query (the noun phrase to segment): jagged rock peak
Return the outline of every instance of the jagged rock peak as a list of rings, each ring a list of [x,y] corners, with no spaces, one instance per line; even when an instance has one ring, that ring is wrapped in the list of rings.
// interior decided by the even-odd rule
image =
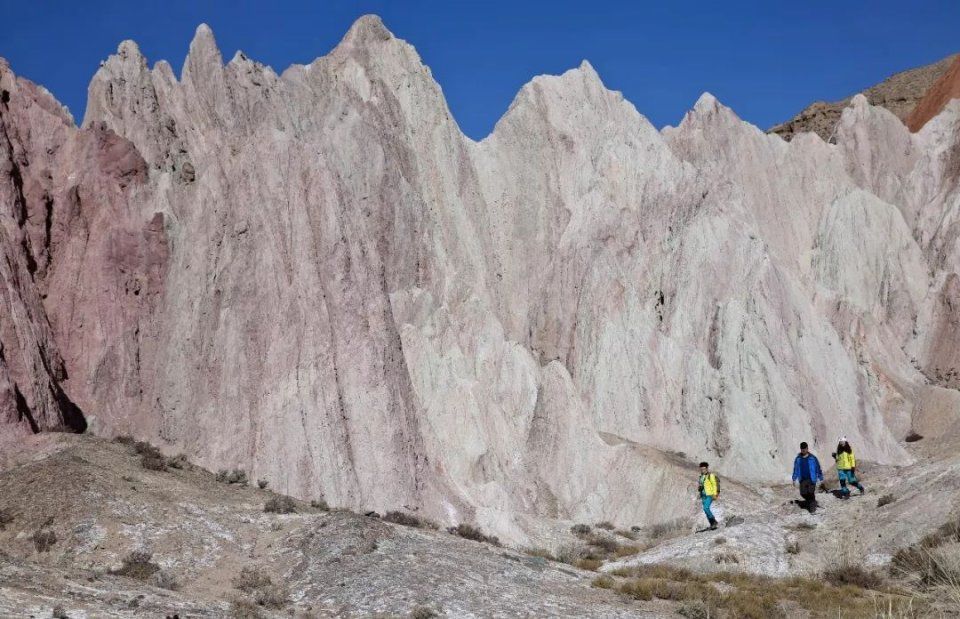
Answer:
[[[379,16],[371,14],[361,16],[357,19],[348,31],[341,44],[356,45],[361,45],[373,42],[385,41],[394,38],[393,33],[388,30]]]
[[[203,67],[222,67],[223,63],[221,53],[218,47],[212,30],[207,24],[201,23],[197,28],[194,36],[189,47],[189,51],[183,69],[183,77],[187,76],[191,72],[199,70]]]

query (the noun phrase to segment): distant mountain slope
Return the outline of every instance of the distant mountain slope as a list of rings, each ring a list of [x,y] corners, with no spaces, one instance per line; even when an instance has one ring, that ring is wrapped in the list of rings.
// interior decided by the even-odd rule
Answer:
[[[958,56],[952,55],[934,63],[897,73],[874,86],[862,91],[871,105],[881,106],[889,110],[902,120],[906,120],[918,103],[936,82],[946,73],[951,64]],[[777,134],[789,141],[798,133],[809,131],[816,133],[825,140],[829,140],[840,118],[843,109],[849,105],[854,94],[840,101],[832,102],[817,101],[811,104],[790,120],[770,128],[769,132]],[[937,110],[942,109],[942,104]]]
[[[947,70],[941,76],[928,90],[906,119],[907,126],[910,130],[915,132],[924,126],[927,122],[940,113],[949,101],[955,98],[960,98],[960,56],[954,56],[954,60]]]

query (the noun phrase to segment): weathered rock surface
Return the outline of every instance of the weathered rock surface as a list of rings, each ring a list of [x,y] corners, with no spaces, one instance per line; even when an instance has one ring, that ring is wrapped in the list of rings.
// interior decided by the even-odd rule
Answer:
[[[960,233],[958,104],[952,103],[915,135],[892,113],[857,96],[840,117],[834,146],[808,134],[787,143],[744,122],[707,94],[678,126],[659,132],[586,63],[560,76],[537,77],[523,88],[490,137],[475,143],[459,132],[438,86],[411,46],[393,36],[375,17],[364,17],[329,55],[278,74],[238,52],[226,66],[207,26],[198,29],[179,81],[163,61],[150,69],[134,43],[124,41],[93,78],[83,128],[76,128],[51,97],[3,68],[5,137],[2,251],[5,298],[0,382],[5,435],[89,422],[96,434],[133,434],[189,455],[207,468],[240,467],[297,497],[325,496],[331,504],[375,509],[418,508],[446,525],[470,520],[508,540],[521,541],[547,519],[648,523],[667,519],[688,502],[686,464],[706,458],[724,475],[757,482],[783,479],[800,439],[822,447],[846,433],[862,458],[888,464],[912,461],[900,442],[909,433],[950,424],[958,380]]]
[[[955,57],[947,70],[927,91],[924,96],[917,104],[905,121],[910,129],[915,132],[921,128],[930,120],[939,114],[950,101],[960,97],[960,57]]]
[[[953,55],[934,63],[900,72],[873,86],[861,91],[871,105],[884,107],[909,124],[914,132],[920,127],[910,120],[927,95],[957,61],[957,56]],[[770,133],[775,133],[789,141],[801,132],[814,132],[826,141],[831,140],[844,109],[852,102],[853,95],[842,100],[835,102],[817,101],[808,106],[793,118],[770,129]],[[943,106],[941,104],[928,118],[938,113]]]

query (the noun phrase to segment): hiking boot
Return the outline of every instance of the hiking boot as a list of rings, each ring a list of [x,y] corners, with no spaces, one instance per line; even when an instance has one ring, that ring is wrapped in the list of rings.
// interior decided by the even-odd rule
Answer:
[[[709,528],[711,529],[709,530],[717,530],[718,528],[718,527],[717,523],[711,523]]]

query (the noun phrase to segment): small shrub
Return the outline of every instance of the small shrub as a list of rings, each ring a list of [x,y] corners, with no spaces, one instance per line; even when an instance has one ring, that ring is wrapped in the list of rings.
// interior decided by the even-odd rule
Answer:
[[[894,496],[890,494],[887,494],[880,497],[877,502],[877,507],[880,508],[885,506],[894,502],[895,500]]]
[[[596,528],[611,531],[615,530],[615,526],[611,522],[607,521],[602,521],[594,525]]]
[[[384,515],[383,520],[392,523],[415,528],[423,528],[436,530],[439,527],[434,523],[409,513],[397,511],[389,511]]]
[[[252,567],[244,567],[233,582],[235,588],[251,596],[258,605],[271,608],[281,608],[287,604],[288,594],[285,587],[276,583],[262,570]]]
[[[614,539],[605,535],[593,533],[585,537],[586,543],[609,554],[615,552],[619,546],[618,542]]]
[[[590,526],[585,524],[577,524],[572,526],[570,530],[574,535],[579,536],[584,536],[589,534],[592,530]]]
[[[636,533],[630,530],[624,529],[620,529],[615,531],[616,534],[632,541],[635,541],[638,537]]]
[[[69,616],[63,606],[58,605],[54,607],[52,611],[52,615],[53,619],[69,619]]]
[[[557,561],[557,558],[549,551],[543,548],[525,548],[524,553],[530,556],[542,558],[551,561]]]
[[[677,519],[657,524],[650,526],[647,532],[652,539],[661,539],[669,537],[673,537],[685,531],[689,528],[689,524],[687,520],[683,519]]]
[[[259,479],[257,483],[258,487],[262,490],[267,488],[269,484],[268,480],[263,479]]]
[[[717,555],[714,558],[715,563],[722,564],[739,564],[739,557],[736,553],[728,551],[717,553]]]
[[[220,483],[246,485],[248,482],[246,472],[240,469],[226,470],[228,469],[221,469],[216,475],[216,480]]]
[[[296,509],[295,502],[291,497],[284,495],[277,495],[270,498],[264,505],[264,512],[268,513],[285,514],[295,513]]]
[[[440,616],[438,612],[432,608],[425,606],[416,606],[409,614],[409,619],[433,619]]]
[[[15,518],[13,514],[10,510],[4,509],[0,509],[0,531],[5,530],[6,526],[13,522]]]
[[[709,619],[715,615],[711,613],[709,608],[703,601],[697,600],[689,600],[682,603],[676,610],[677,614],[688,619]]]
[[[323,511],[329,511],[329,507],[325,500],[321,499],[315,499],[310,502],[311,507],[315,509],[319,509]]]
[[[615,585],[615,580],[610,576],[605,574],[594,578],[591,584],[593,587],[603,589],[613,589]]]
[[[585,547],[579,544],[564,544],[558,549],[556,557],[559,561],[570,565],[574,565],[580,560],[587,557],[587,552]]]
[[[160,471],[167,471],[167,463],[165,458],[158,452],[153,452],[143,453],[141,456],[141,465],[145,470]]]
[[[736,590],[724,597],[724,606],[729,612],[731,616],[740,619],[767,619],[781,615],[775,598],[768,594],[761,594],[757,592]]]
[[[602,560],[590,558],[584,558],[576,561],[576,567],[584,570],[591,571],[595,571],[603,564]]]
[[[834,567],[823,572],[823,579],[829,583],[836,586],[851,585],[857,587],[876,590],[882,587],[884,583],[882,578],[877,574],[871,571],[866,570],[858,565],[848,564]]]
[[[31,538],[34,543],[36,551],[39,553],[48,552],[52,546],[56,544],[58,540],[55,532],[47,530],[37,529]]]
[[[238,576],[234,578],[233,583],[234,587],[239,590],[246,593],[251,593],[258,589],[272,584],[272,579],[264,572],[257,568],[248,566],[243,568]]]
[[[119,444],[130,446],[130,445],[134,445],[135,441],[131,436],[127,435],[121,435],[113,438],[113,442]]]
[[[176,591],[180,589],[180,582],[170,573],[161,569],[155,573],[152,578],[151,581],[154,586],[172,591]]]
[[[167,460],[167,466],[174,469],[185,469],[189,467],[189,461],[186,456],[187,455],[181,453]]]
[[[795,555],[799,554],[801,549],[800,546],[799,541],[793,540],[787,540],[785,543],[785,552],[789,554]]]
[[[470,540],[485,543],[489,543],[495,546],[501,546],[499,539],[495,536],[490,536],[486,535],[476,527],[465,523],[461,523],[455,527],[448,528],[448,532]]]
[[[904,440],[909,443],[920,441],[925,437],[914,431],[910,431]]]
[[[152,561],[152,553],[140,550],[129,553],[123,560],[121,567],[115,570],[110,571],[111,575],[116,575],[143,581],[150,581],[160,570],[160,566]]]
[[[231,601],[230,614],[231,619],[264,619],[265,616],[258,606],[251,600],[242,598]]]

